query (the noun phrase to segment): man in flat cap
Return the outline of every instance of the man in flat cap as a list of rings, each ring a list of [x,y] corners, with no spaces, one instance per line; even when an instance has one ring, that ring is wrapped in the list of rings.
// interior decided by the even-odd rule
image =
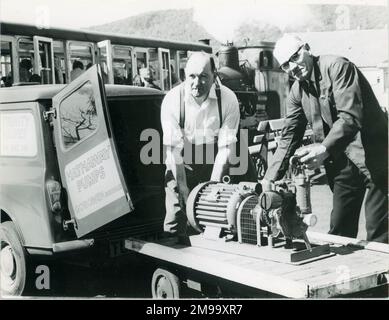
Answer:
[[[367,189],[365,205],[367,240],[388,243],[388,118],[381,108],[367,80],[356,66],[344,57],[331,55],[315,56],[311,54],[309,45],[296,36],[286,35],[276,42],[274,54],[280,65],[282,70],[295,79],[287,100],[287,115],[281,138],[274,159],[265,176],[264,185],[282,178],[288,168],[290,157],[296,153],[309,169],[315,169],[324,164],[329,184],[333,194],[333,207],[330,223],[330,234],[352,237],[357,237],[360,211]],[[308,122],[313,130],[314,144],[299,149]]]

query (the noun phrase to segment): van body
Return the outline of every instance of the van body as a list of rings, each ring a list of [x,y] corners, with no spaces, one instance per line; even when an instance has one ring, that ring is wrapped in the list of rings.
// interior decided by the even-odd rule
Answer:
[[[150,132],[161,138],[152,141],[160,152],[157,158],[162,160],[162,140],[160,118],[160,106],[163,96],[163,92],[153,89],[114,85],[103,85],[101,74],[96,65],[68,85],[52,85],[24,86],[0,89],[0,199],[1,221],[2,293],[13,295],[21,294],[25,288],[28,260],[31,255],[59,256],[65,252],[71,252],[121,240],[129,236],[151,235],[162,231],[164,212],[164,166],[162,161],[145,161],[141,159],[142,150],[150,143]]]

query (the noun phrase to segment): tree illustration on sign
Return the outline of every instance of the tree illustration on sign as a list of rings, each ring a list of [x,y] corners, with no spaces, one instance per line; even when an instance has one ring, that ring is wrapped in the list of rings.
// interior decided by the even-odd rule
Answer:
[[[64,144],[68,147],[80,141],[90,135],[97,127],[97,115],[96,104],[93,93],[90,85],[85,85],[63,101],[60,106],[60,111],[62,134]]]

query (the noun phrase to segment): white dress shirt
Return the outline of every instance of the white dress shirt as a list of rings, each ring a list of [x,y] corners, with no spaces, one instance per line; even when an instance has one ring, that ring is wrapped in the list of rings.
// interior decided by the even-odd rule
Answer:
[[[229,145],[237,141],[236,135],[239,127],[240,116],[239,103],[235,94],[227,87],[220,85],[222,110],[222,123],[220,126],[217,97],[215,90],[215,85],[213,85],[206,100],[200,105],[197,104],[190,92],[190,88],[185,88],[185,118],[184,133],[186,138],[190,143],[198,145],[203,144],[212,144],[218,142],[218,148]],[[177,86],[167,93],[162,103],[161,116],[161,120],[163,132],[163,144],[167,146],[172,146],[182,150],[184,143],[184,136],[179,124],[180,114],[180,86]]]

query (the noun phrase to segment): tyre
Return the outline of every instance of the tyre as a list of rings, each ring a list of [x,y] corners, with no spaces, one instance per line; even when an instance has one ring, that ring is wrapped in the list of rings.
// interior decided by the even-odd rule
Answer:
[[[176,299],[180,298],[180,282],[178,277],[172,273],[166,270],[158,268],[153,274],[152,279],[152,297],[158,299]]]
[[[0,224],[0,238],[1,242],[0,251],[0,275],[1,295],[6,296],[18,296],[22,294],[26,286],[27,270],[27,257],[26,252],[21,243],[20,238],[16,230],[14,223],[10,221],[5,222]]]

